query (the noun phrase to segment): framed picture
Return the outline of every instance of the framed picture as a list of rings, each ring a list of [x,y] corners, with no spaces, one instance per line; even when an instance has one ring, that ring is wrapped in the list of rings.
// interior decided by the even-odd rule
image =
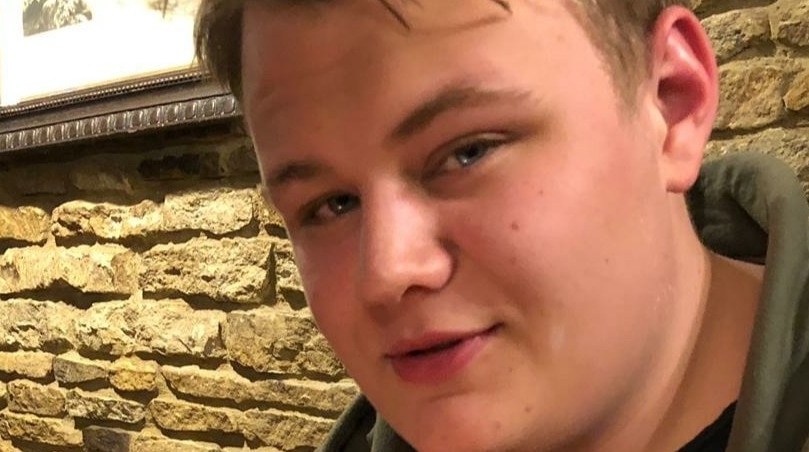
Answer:
[[[193,47],[193,24],[200,0],[0,0],[0,152],[72,140],[68,135],[102,136],[113,130],[169,126],[166,121],[180,122],[198,120],[203,111],[210,112],[214,106],[221,115],[227,109],[233,115],[239,114],[232,97],[211,82],[195,62]]]
[[[7,106],[48,96],[176,70],[190,70],[194,69],[193,46],[193,22],[200,0],[4,0],[0,5],[0,105]]]

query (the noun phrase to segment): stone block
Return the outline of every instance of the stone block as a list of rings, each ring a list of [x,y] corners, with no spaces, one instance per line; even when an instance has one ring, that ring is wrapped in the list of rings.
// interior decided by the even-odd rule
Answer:
[[[47,386],[24,380],[16,380],[8,383],[8,406],[11,411],[21,413],[28,413],[43,416],[59,417],[65,415],[66,397],[63,391],[59,388],[51,385]]]
[[[137,437],[131,446],[133,447],[126,452],[221,452],[222,448],[215,444],[198,442],[174,440],[162,438]],[[247,452],[247,449],[240,449]],[[253,452],[253,448],[248,451]]]
[[[80,310],[62,303],[14,299],[0,302],[0,343],[6,348],[18,348],[30,350],[58,350],[74,348],[76,343],[76,334],[73,324],[74,319],[80,314]]]
[[[709,17],[701,22],[711,38],[718,62],[723,63],[752,47],[758,46],[769,41],[770,33],[769,14],[767,8],[762,7],[735,10]]]
[[[76,429],[72,420],[49,418],[41,418],[34,415],[14,413],[9,411],[2,411],[0,415],[0,434],[5,438],[13,438],[56,446],[82,446],[82,433]]]
[[[69,384],[82,383],[97,380],[106,380],[108,373],[107,367],[108,363],[101,361],[92,360],[82,357],[73,351],[53,358],[53,370],[56,380],[60,382]]]
[[[34,207],[23,207],[13,208],[4,206],[0,206],[0,242],[10,240],[34,244],[43,244],[47,239],[50,227],[50,217],[44,210]]]
[[[176,400],[162,399],[158,398],[151,401],[149,407],[152,416],[157,425],[166,430],[192,432],[220,432],[231,433],[240,432],[239,419],[242,414],[236,410],[224,408],[215,408]]]
[[[158,365],[153,362],[147,362],[136,358],[124,357],[114,362],[110,368],[110,376],[109,380],[113,387],[120,391],[132,392],[133,391],[154,391],[156,388],[156,377],[158,369]]]
[[[795,63],[787,59],[775,58],[764,58],[757,60],[732,62],[720,67],[719,73],[720,81],[720,104],[715,125],[716,129],[725,129],[736,130],[757,128],[774,123],[784,118],[787,113],[782,100],[788,79],[797,71]]]
[[[809,68],[800,73],[793,79],[783,100],[787,109],[798,112],[809,108]]]
[[[69,416],[97,420],[108,420],[134,424],[144,420],[146,413],[146,407],[140,403],[122,398],[112,393],[89,393],[75,388],[67,392],[66,408]]]
[[[137,287],[138,264],[136,255],[125,248],[113,245],[98,245],[70,248],[36,247],[8,249],[0,258],[0,295],[11,294],[28,291],[67,287],[86,293],[128,295],[134,293]]]
[[[220,188],[206,191],[196,191],[181,193],[172,193],[167,195],[163,206],[164,228],[168,231],[195,230],[205,231],[218,235],[222,235],[238,231],[251,223],[253,219],[253,191],[246,189],[237,190]]]
[[[22,165],[17,168],[4,174],[0,173],[0,178],[8,188],[21,195],[62,195],[67,193],[67,183],[65,171],[62,166],[49,163],[48,164],[26,165]]]
[[[295,450],[301,448],[314,448],[322,444],[332,426],[334,421],[298,413],[286,412],[275,410],[269,410],[263,411],[255,409],[246,412],[243,418],[243,432],[247,438],[257,440],[264,444],[286,450]]]
[[[775,3],[772,12],[771,23],[772,21],[772,38],[787,45],[802,47],[809,46],[809,0],[780,0]]]
[[[275,265],[276,285],[276,289],[278,293],[284,293],[290,291],[298,292],[303,294],[303,284],[296,264],[292,245],[287,241],[279,241],[273,249]]]
[[[11,441],[8,441],[0,439],[0,452],[24,452],[19,449],[15,447]]]
[[[232,400],[240,403],[250,399],[250,393],[251,381],[232,371],[214,370],[202,370],[197,366],[177,367],[164,365],[161,369],[161,373],[168,384],[173,390],[181,394],[202,398]]]
[[[313,374],[320,377],[338,380],[346,376],[342,367],[323,337],[319,333],[311,316],[285,312],[270,308],[263,308],[245,312],[234,311],[228,314],[226,322],[223,326],[223,339],[231,360],[261,372],[280,374]]]
[[[96,159],[87,162],[73,168],[69,173],[69,179],[73,186],[82,191],[95,192],[115,192],[132,193],[133,189],[129,174],[116,163],[121,160],[121,156],[104,156],[103,163]]]
[[[292,407],[299,407],[313,409],[330,416],[337,417],[350,404],[359,393],[357,386],[353,381],[345,380],[334,383],[306,380],[262,380],[254,383],[252,387],[252,398],[258,401],[281,404]]]
[[[41,379],[50,375],[52,369],[53,355],[41,352],[0,352],[0,373],[37,379]]]
[[[157,204],[152,201],[147,200],[134,205],[118,205],[107,203],[92,203],[84,201],[70,201],[59,206],[53,211],[53,232],[55,236],[62,238],[70,238],[78,236],[92,236],[107,240],[117,240],[149,235],[159,231],[163,222],[162,212]]]
[[[217,301],[247,304],[255,304],[274,299],[274,277],[270,264],[273,242],[268,239],[226,239],[220,240],[194,239],[185,243],[161,245],[156,246],[144,254],[140,281],[144,291],[158,293],[175,293],[194,296],[205,296]]]
[[[196,366],[181,367],[164,366],[161,371],[169,386],[179,394],[200,398],[230,400],[238,402],[255,401],[300,408],[309,408],[333,415],[340,414],[358,393],[356,385],[348,380],[336,383],[301,380],[264,380],[253,382],[232,371],[222,370],[203,370]]]
[[[90,426],[82,430],[84,447],[83,452],[131,452],[135,436],[133,433],[125,430],[94,426]]]
[[[218,311],[195,310],[182,300],[143,300],[137,301],[97,303],[76,320],[77,339],[80,351],[103,353],[116,356],[131,355],[138,352],[155,353],[166,356],[190,356],[200,358],[223,358],[226,353],[219,335],[220,322],[224,321],[226,313]]]

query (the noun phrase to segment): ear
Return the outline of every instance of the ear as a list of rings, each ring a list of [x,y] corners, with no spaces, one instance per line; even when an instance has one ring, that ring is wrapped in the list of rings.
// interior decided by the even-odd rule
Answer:
[[[661,175],[669,192],[683,193],[693,185],[699,172],[705,146],[710,136],[718,105],[718,86],[716,62],[709,38],[698,20],[691,11],[682,7],[676,6],[665,9],[657,21],[650,38],[651,80],[656,88],[656,106],[667,128],[662,150]]]

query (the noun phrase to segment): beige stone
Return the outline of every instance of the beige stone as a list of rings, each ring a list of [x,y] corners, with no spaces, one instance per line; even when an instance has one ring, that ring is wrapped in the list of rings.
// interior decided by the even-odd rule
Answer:
[[[332,420],[314,417],[303,414],[271,410],[262,411],[254,409],[246,412],[243,419],[244,435],[251,439],[256,439],[267,445],[277,447],[283,450],[293,450],[299,448],[312,448],[321,445],[333,424]]]
[[[149,408],[155,422],[163,429],[174,431],[193,431],[202,432],[215,431],[229,433],[239,432],[239,420],[241,413],[233,409],[221,408],[215,408],[181,401],[157,398],[151,401]]]
[[[113,387],[121,391],[154,391],[156,388],[156,377],[158,369],[158,365],[153,362],[146,362],[136,358],[125,357],[117,360],[110,366],[110,382]]]
[[[35,244],[41,244],[47,240],[50,224],[50,218],[46,212],[41,209],[34,207],[23,207],[13,208],[0,205],[0,242],[7,240],[11,240]]]
[[[101,361],[92,360],[82,357],[73,351],[53,358],[53,370],[56,380],[62,383],[74,384],[98,380],[106,380],[108,373],[107,367],[108,363]]]
[[[251,381],[232,371],[214,370],[202,370],[197,366],[177,367],[164,365],[160,370],[166,381],[173,390],[181,394],[204,398],[232,400],[241,403],[251,398]]]
[[[24,452],[19,449],[15,447],[11,441],[1,440],[0,441],[0,452]]]
[[[26,291],[47,289],[66,286],[86,293],[131,295],[137,289],[137,255],[123,247],[112,245],[97,245],[71,248],[33,247],[8,249],[0,258],[0,294],[12,294]]]
[[[163,208],[164,224],[165,229],[170,231],[191,230],[198,230],[210,232],[217,235],[222,235],[240,230],[251,223],[253,219],[253,211],[252,190],[243,189],[237,190],[220,188],[206,191],[194,191],[182,193],[171,193],[166,196]]]
[[[194,310],[182,300],[144,300],[138,301],[95,303],[85,314],[76,320],[77,339],[81,351],[101,353],[117,356],[131,355],[138,352],[149,352],[167,356],[189,356],[201,358],[223,358],[226,353],[219,335],[220,322],[224,321],[226,314],[219,311]]]
[[[322,336],[310,316],[283,312],[270,308],[264,308],[245,312],[234,311],[228,314],[222,333],[225,345],[232,360],[242,365],[262,372],[282,374],[313,374],[323,377],[339,379],[345,375],[341,365]]]
[[[780,0],[776,2],[772,11],[772,37],[776,40],[792,46],[809,46],[809,0]]]
[[[183,441],[159,438],[143,438],[139,437],[134,440],[131,448],[125,452],[221,452],[222,448],[215,444],[198,442]],[[251,452],[254,450],[250,449]]]
[[[784,97],[784,103],[789,110],[796,111],[801,111],[807,109],[809,106],[809,68],[796,76],[793,80],[787,92]]]
[[[76,343],[76,334],[73,324],[74,319],[80,314],[79,310],[71,306],[61,303],[14,299],[10,299],[0,303],[0,343],[8,348],[18,348],[32,350],[57,350],[74,348]]]
[[[171,388],[178,393],[201,398],[231,400],[240,403],[247,401],[255,401],[313,409],[331,415],[340,414],[358,393],[356,385],[348,380],[336,383],[301,380],[264,380],[253,382],[230,370],[203,370],[196,366],[181,367],[163,366],[161,372]]]
[[[53,213],[53,232],[56,237],[69,238],[77,236],[92,236],[108,240],[126,239],[137,236],[146,236],[160,231],[163,219],[161,211],[156,203],[147,200],[134,205],[126,206],[107,203],[92,203],[84,201],[71,201],[58,206]]]
[[[175,293],[208,297],[216,301],[249,304],[261,303],[267,300],[274,300],[274,287],[270,264],[273,242],[268,239],[226,239],[220,240],[194,239],[186,243],[178,244],[158,245],[145,253],[143,259],[143,271],[140,276],[140,281],[144,290],[148,292],[167,293]]]
[[[711,16],[702,21],[713,44],[717,59],[721,63],[725,62],[748,49],[767,42],[770,36],[769,15],[767,8],[750,8],[730,11],[725,13]]]
[[[75,167],[69,172],[69,178],[73,186],[81,190],[91,192],[115,192],[132,193],[133,191],[130,175],[125,172],[117,163],[121,160],[121,156],[105,156],[103,163],[99,162],[100,158]]]
[[[345,410],[359,393],[357,386],[353,381],[345,380],[335,383],[306,380],[262,380],[254,383],[252,387],[252,399],[259,401],[317,410],[325,415],[335,417]]]
[[[9,411],[2,411],[0,415],[0,434],[5,438],[14,438],[56,446],[82,446],[82,433],[76,429],[72,420],[48,418],[41,418],[34,415],[13,413]]]
[[[275,269],[277,292],[282,293],[288,291],[294,291],[303,294],[303,286],[295,260],[294,253],[291,244],[285,240],[277,243],[273,249],[273,253],[275,261]]]
[[[39,379],[44,378],[51,374],[52,367],[53,355],[41,352],[0,352],[0,373],[15,375],[31,378]]]
[[[144,420],[146,413],[146,407],[140,403],[122,398],[112,393],[89,393],[75,388],[67,392],[66,408],[69,416],[98,420],[109,420],[134,424]]]
[[[720,104],[715,125],[716,129],[728,129],[735,130],[756,128],[771,124],[785,117],[787,112],[784,107],[782,99],[785,82],[795,70],[795,65],[785,59],[763,58],[759,60],[732,62],[722,66],[719,71],[720,81]]]
[[[61,195],[67,193],[67,185],[65,172],[62,166],[51,163],[43,164],[21,165],[13,170],[4,174],[0,174],[0,180],[3,180],[5,186],[22,195],[33,195],[50,194]]]
[[[8,406],[11,411],[22,413],[27,413],[53,417],[65,415],[65,409],[66,397],[64,393],[60,388],[53,386],[47,386],[24,380],[16,380],[8,383]]]
[[[83,439],[83,452],[131,452],[136,435],[132,432],[120,429],[108,428],[96,426],[90,426],[82,429]]]

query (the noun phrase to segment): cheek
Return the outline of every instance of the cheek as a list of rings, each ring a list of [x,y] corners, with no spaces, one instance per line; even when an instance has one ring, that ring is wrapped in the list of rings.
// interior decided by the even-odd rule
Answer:
[[[296,258],[309,307],[320,330],[336,350],[346,341],[346,331],[352,331],[351,325],[357,317],[354,296],[353,254],[348,243],[332,244],[328,246],[312,244],[304,239],[296,241],[293,237],[293,243],[298,243],[295,247]]]

